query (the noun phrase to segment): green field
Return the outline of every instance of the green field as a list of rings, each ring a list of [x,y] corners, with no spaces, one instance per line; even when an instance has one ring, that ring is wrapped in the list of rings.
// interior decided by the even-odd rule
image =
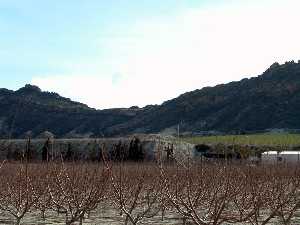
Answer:
[[[225,144],[232,144],[249,145],[253,145],[276,146],[295,146],[300,145],[300,134],[254,134],[252,135],[238,135],[216,136],[207,136],[195,137],[183,138],[183,140],[189,143],[196,144],[216,144],[220,143]]]

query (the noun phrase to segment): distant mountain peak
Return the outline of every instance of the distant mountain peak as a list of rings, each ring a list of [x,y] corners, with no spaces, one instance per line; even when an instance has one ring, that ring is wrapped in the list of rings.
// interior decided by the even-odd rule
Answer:
[[[18,90],[16,91],[20,93],[20,92],[23,93],[41,93],[42,91],[39,87],[34,85],[28,84],[26,84],[26,85]]]
[[[283,78],[290,75],[294,75],[300,71],[300,60],[297,62],[296,63],[293,59],[292,61],[288,61],[283,64],[281,64],[277,62],[273,63],[261,76],[265,78],[272,79],[276,79],[279,77]]]
[[[276,62],[272,64],[269,68],[270,69],[275,69],[281,66],[280,65],[278,62]]]

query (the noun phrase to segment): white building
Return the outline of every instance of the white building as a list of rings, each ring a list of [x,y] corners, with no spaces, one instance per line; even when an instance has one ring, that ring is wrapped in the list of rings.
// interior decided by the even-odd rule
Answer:
[[[268,151],[270,152],[265,152],[262,154],[262,158],[261,158],[263,163],[276,163],[280,162],[287,163],[300,163],[300,151],[284,151],[280,152],[274,151]]]

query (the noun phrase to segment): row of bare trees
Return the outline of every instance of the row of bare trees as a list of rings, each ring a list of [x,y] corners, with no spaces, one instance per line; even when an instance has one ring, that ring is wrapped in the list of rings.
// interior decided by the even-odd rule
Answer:
[[[296,211],[300,209],[300,182],[299,171],[297,167],[279,166],[264,166],[252,167],[240,165],[230,165],[210,165],[195,167],[189,167],[183,170],[180,168],[175,172],[171,169],[168,175],[164,174],[165,188],[165,195],[170,205],[184,218],[198,225],[238,224],[236,223],[259,225],[269,224],[273,221],[279,221],[283,224],[290,224],[295,215]]]
[[[38,212],[45,221],[51,212],[64,217],[65,224],[83,224],[84,220],[89,217],[92,212],[94,216],[102,216],[99,212],[102,208],[109,207],[113,208],[115,213],[112,217],[119,216],[121,224],[160,224],[171,218],[176,218],[184,224],[207,225],[234,224],[245,224],[258,225],[271,224],[276,221],[283,225],[293,224],[300,209],[300,168],[296,165],[265,165],[253,166],[241,164],[189,163],[187,165],[171,164],[166,165],[146,163],[112,163],[106,162],[102,164],[53,162],[33,164],[23,163],[9,163],[3,162],[0,166],[0,215],[8,215],[14,218],[15,224],[20,224],[29,213]]]
[[[145,150],[142,142],[138,137],[134,137],[129,141],[120,141],[113,143],[109,143],[101,142],[96,139],[83,144],[80,149],[77,144],[72,143],[72,141],[65,142],[59,143],[61,142],[54,143],[54,139],[48,138],[43,142],[34,143],[34,140],[30,139],[19,141],[0,140],[0,159],[5,159],[9,161],[18,161],[25,160],[29,162],[45,162],[57,160],[62,158],[64,162],[77,161],[84,160],[90,162],[101,162],[103,153],[110,160],[118,162],[123,161],[133,161],[137,162],[144,161],[146,158]]]

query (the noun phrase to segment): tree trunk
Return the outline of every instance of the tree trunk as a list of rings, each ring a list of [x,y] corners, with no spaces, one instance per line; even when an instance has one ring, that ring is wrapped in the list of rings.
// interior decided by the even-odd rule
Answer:
[[[19,217],[16,217],[16,220],[15,225],[20,225],[21,223],[21,219],[23,218]]]

